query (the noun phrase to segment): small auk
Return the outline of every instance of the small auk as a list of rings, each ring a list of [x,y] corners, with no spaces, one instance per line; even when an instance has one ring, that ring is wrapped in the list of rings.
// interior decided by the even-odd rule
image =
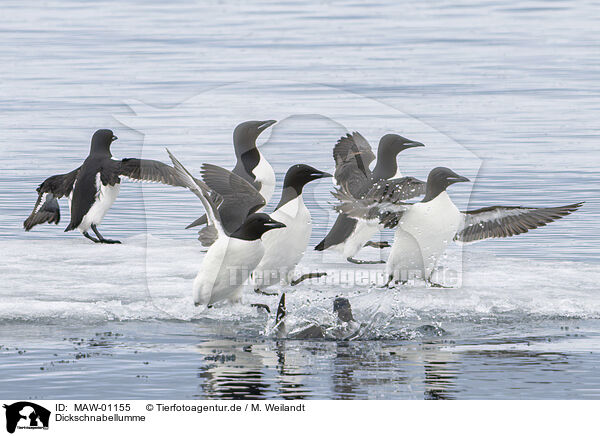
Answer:
[[[37,187],[38,197],[32,212],[23,224],[27,232],[35,226],[46,222],[58,224],[60,220],[60,211],[57,199],[67,197],[69,201],[71,220],[65,231],[78,230],[87,238],[96,243],[115,244],[121,241],[104,238],[97,229],[119,194],[121,177],[125,177],[135,181],[157,182],[173,186],[184,186],[180,181],[177,172],[171,167],[158,161],[133,158],[118,160],[113,159],[110,149],[112,142],[118,139],[111,130],[103,129],[96,131],[92,137],[89,154],[81,166],[68,173],[49,177]],[[90,229],[94,232],[96,238],[88,233]]]

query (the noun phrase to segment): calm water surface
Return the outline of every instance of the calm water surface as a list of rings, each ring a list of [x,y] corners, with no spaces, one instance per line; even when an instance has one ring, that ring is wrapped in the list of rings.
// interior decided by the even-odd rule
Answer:
[[[4,1],[1,20],[0,116],[0,273],[0,398],[333,398],[337,399],[596,398],[600,395],[599,191],[600,39],[598,8],[591,2],[433,2],[409,6],[386,0],[366,7],[358,2],[271,2],[240,4],[217,2],[104,2],[93,6],[85,2],[49,1],[34,9]],[[195,172],[203,161],[232,167],[231,128],[246,119],[276,119],[280,121],[260,142],[280,181],[290,164],[301,161],[331,172],[333,143],[345,131],[360,130],[374,145],[382,134],[394,131],[428,144],[425,149],[407,151],[399,160],[403,172],[422,178],[436,165],[450,166],[475,181],[471,186],[458,186],[450,192],[461,208],[502,204],[553,205],[587,201],[579,212],[553,225],[507,241],[487,241],[461,250],[453,246],[443,264],[461,273],[461,287],[440,290],[415,287],[385,292],[368,283],[344,285],[335,272],[357,273],[333,254],[306,253],[302,269],[326,268],[333,280],[303,284],[288,294],[291,325],[331,322],[331,301],[338,295],[347,295],[363,328],[356,341],[274,339],[269,329],[274,317],[247,307],[219,308],[207,314],[193,308],[190,299],[191,282],[203,256],[192,232],[182,229],[202,212],[200,203],[185,190],[127,183],[101,227],[107,237],[123,239],[123,246],[96,247],[74,232],[63,233],[68,208],[62,203],[63,223],[24,233],[20,226],[35,202],[35,186],[50,175],[70,171],[86,156],[90,135],[98,128],[112,128],[120,139],[112,146],[115,156],[166,159],[165,145]],[[311,248],[322,238],[333,219],[329,183],[310,185],[305,196],[314,220]],[[276,298],[248,294],[244,300],[275,306]],[[434,325],[440,335],[423,333],[422,325]],[[365,248],[363,256],[374,258],[381,253]]]

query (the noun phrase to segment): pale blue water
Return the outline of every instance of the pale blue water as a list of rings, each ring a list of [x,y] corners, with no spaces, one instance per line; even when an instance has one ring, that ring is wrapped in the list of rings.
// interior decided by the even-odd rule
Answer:
[[[0,398],[219,398],[597,398],[600,394],[599,363],[600,187],[598,142],[600,106],[599,10],[592,2],[429,2],[417,6],[385,1],[365,6],[357,2],[171,3],[50,1],[31,9],[18,2],[3,2],[0,77],[0,210],[0,272]],[[204,161],[232,167],[231,129],[241,120],[274,118],[281,121],[264,138],[263,151],[281,179],[288,165],[302,161],[331,172],[333,143],[346,130],[359,130],[375,145],[379,136],[392,131],[428,144],[425,149],[408,151],[398,159],[405,173],[423,178],[434,165],[450,166],[476,182],[452,189],[451,195],[462,208],[497,204],[554,205],[587,201],[579,212],[547,227],[506,241],[488,241],[465,248],[462,288],[446,290],[411,288],[385,294],[366,285],[342,288],[335,284],[305,283],[289,295],[289,306],[298,319],[327,320],[334,295],[348,295],[358,320],[370,325],[359,342],[273,340],[268,334],[269,317],[244,307],[202,315],[189,306],[191,281],[202,258],[192,232],[182,229],[202,212],[200,203],[184,190],[127,183],[101,227],[107,237],[124,239],[123,247],[95,247],[74,232],[64,233],[69,208],[62,202],[63,222],[25,233],[20,228],[35,200],[35,186],[50,175],[72,170],[86,156],[90,135],[98,128],[112,128],[120,139],[113,145],[114,156],[166,159],[166,145],[194,172]],[[309,187],[305,196],[314,220],[311,248],[322,238],[331,222],[329,183]],[[310,251],[302,266],[349,270],[335,255],[318,256]],[[437,324],[448,334],[424,339],[415,332],[422,324]],[[246,300],[275,305],[277,299],[247,294]],[[461,266],[455,247],[445,262]],[[371,248],[363,256],[377,256]]]

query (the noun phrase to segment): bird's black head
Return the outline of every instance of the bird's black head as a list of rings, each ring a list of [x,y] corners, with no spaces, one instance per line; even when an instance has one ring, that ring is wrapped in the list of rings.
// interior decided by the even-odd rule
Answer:
[[[354,320],[350,303],[348,299],[343,297],[339,297],[334,300],[333,307],[333,311],[337,314],[339,319],[343,322],[349,322]]]
[[[100,129],[95,132],[92,137],[91,143],[90,154],[106,154],[111,155],[110,151],[110,147],[112,142],[118,139],[111,130],[107,129]]]
[[[378,155],[379,155],[385,158],[395,157],[400,152],[409,148],[418,147],[423,147],[424,144],[406,138],[396,134],[385,134],[380,140],[378,148]],[[381,155],[382,151],[386,155]]]
[[[284,189],[288,187],[294,188],[298,194],[302,192],[303,186],[314,180],[327,177],[332,177],[332,175],[305,164],[297,164],[290,167],[286,173],[283,185]]]
[[[278,209],[290,201],[301,195],[304,186],[311,181],[318,179],[332,176],[331,174],[318,170],[306,164],[297,164],[290,167],[286,173],[284,180],[282,193],[280,201],[276,208]]]
[[[459,175],[453,171],[445,167],[437,167],[430,171],[427,181],[426,194],[425,198],[421,201],[425,202],[433,199],[446,190],[446,188],[455,183],[462,182],[466,182],[471,181],[467,178]]]
[[[274,120],[267,120],[265,121],[247,121],[240,124],[234,129],[233,140],[236,153],[240,154],[256,146],[256,140],[261,133],[269,127],[277,122]]]
[[[377,153],[377,162],[372,174],[373,180],[380,180],[392,178],[396,173],[398,168],[396,160],[397,155],[403,150],[414,147],[421,147],[425,145],[422,143],[408,139],[396,134],[385,134],[380,140]]]
[[[251,213],[246,219],[239,229],[232,233],[230,237],[246,240],[255,240],[260,239],[263,234],[268,231],[274,229],[286,227],[283,223],[274,220],[268,215],[264,213]]]

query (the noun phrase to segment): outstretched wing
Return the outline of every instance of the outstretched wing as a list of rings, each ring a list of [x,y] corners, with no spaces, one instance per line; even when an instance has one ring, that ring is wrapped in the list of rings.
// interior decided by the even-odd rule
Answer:
[[[35,226],[39,224],[47,223],[51,224],[52,223],[58,224],[60,221],[60,210],[58,202],[52,193],[48,193],[43,195],[45,200],[38,209],[33,211],[23,224],[25,230],[28,231]]]
[[[343,213],[339,213],[334,224],[325,237],[314,249],[317,251],[322,251],[327,249],[330,247],[343,243],[352,234],[356,227],[357,219],[350,217]]]
[[[334,177],[337,184],[343,187],[339,192],[343,191],[351,199],[359,199],[367,192],[371,185],[371,174],[369,166],[375,158],[372,148],[366,139],[357,131],[340,138],[333,149],[333,156],[336,166]],[[335,223],[326,236],[314,249],[321,251],[345,241],[353,232],[357,223],[356,217],[352,217],[340,214],[337,218]]]
[[[402,216],[413,204],[400,201],[393,202],[387,199],[367,196],[361,199],[355,199],[346,189],[339,189],[331,193],[341,202],[333,207],[338,212],[343,213],[353,218],[368,220],[378,220],[380,224],[387,228],[392,228],[397,226]]]
[[[225,232],[221,223],[218,207],[218,202],[212,201],[212,194],[209,187],[203,182],[193,177],[189,171],[179,162],[171,153],[167,148],[167,152],[174,165],[175,172],[177,171],[179,181],[186,187],[192,191],[202,202],[207,214],[209,223],[214,225],[219,235],[220,234],[224,234]]]
[[[123,176],[136,181],[156,182],[173,186],[178,186],[187,187],[181,179],[180,173],[170,166],[155,160],[131,158],[127,158],[120,161],[113,161],[114,165],[108,169],[103,169],[102,173],[103,183],[109,182],[114,185],[114,177]]]
[[[204,225],[207,224],[207,216],[205,215],[203,215],[185,227],[187,229],[189,229],[200,225]]]
[[[371,176],[369,166],[375,157],[371,147],[366,139],[359,132],[354,132],[341,137],[333,148],[333,155],[336,166],[334,177],[338,185],[346,187],[349,193],[358,198],[363,195],[368,186]]]
[[[471,211],[463,212],[464,221],[462,227],[457,233],[454,239],[466,243],[492,238],[508,237],[527,232],[568,215],[581,207],[583,202],[564,206],[545,208],[536,208],[501,206],[487,207]]]
[[[265,200],[256,188],[246,180],[234,173],[228,170],[218,166],[210,164],[203,164],[201,168],[202,179],[210,189],[219,194],[223,201],[219,207],[222,225],[227,232],[231,233],[238,229],[249,214],[255,212],[266,205]]]
[[[372,186],[370,190],[360,198],[356,198],[348,189],[342,188],[332,194],[341,202],[334,208],[339,212],[345,213],[353,218],[371,220],[376,219],[387,228],[392,228],[398,225],[399,221],[403,214],[411,205],[411,204],[404,201],[425,194],[426,183],[419,180],[413,177],[405,177],[394,179],[381,181]]]
[[[426,183],[413,177],[404,177],[388,180],[383,180],[376,183],[373,186],[366,195],[365,198],[378,199],[383,202],[398,203],[418,196],[425,195],[426,187]]]
[[[30,215],[23,223],[24,228],[27,232],[36,225],[41,224],[46,222],[59,224],[60,218],[60,211],[57,199],[71,194],[76,179],[80,168],[80,167],[66,174],[56,175],[50,177],[37,187],[38,197]]]

